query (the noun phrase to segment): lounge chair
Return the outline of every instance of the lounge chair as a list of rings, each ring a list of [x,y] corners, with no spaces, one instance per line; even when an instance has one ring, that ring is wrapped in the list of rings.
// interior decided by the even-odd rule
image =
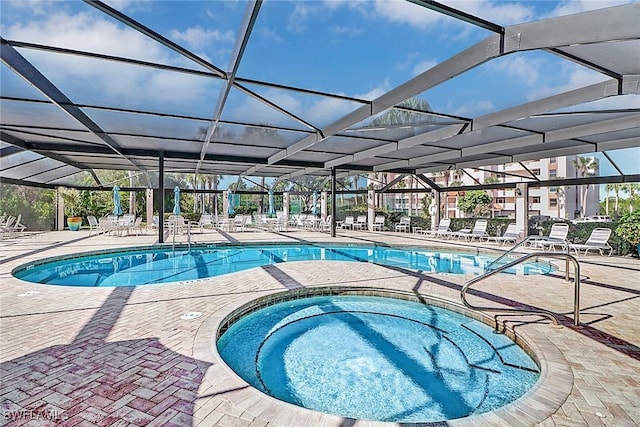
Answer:
[[[89,235],[91,235],[94,230],[97,231],[99,231],[99,225],[98,221],[96,217],[92,215],[89,215],[88,214],[87,219],[90,229]]]
[[[140,216],[135,219],[133,223],[131,223],[129,227],[128,234],[130,234],[134,232],[135,232],[137,236],[138,234],[142,235],[143,234],[142,225],[142,219],[144,219]]]
[[[378,230],[379,231],[383,231],[385,226],[385,217],[381,215],[377,215],[374,220],[374,222],[372,225],[372,230],[374,231]]]
[[[400,231],[405,232],[409,232],[410,230],[410,226],[411,218],[409,217],[404,216],[400,218],[400,222],[395,226],[395,230],[396,232]]]
[[[579,251],[584,249],[584,255],[586,256],[589,250],[598,250],[603,257],[604,253],[603,250],[609,250],[608,256],[612,256],[613,248],[609,245],[608,240],[612,231],[610,228],[596,228],[593,229],[589,238],[584,244],[569,244],[570,249],[574,250],[577,256],[579,255]]]
[[[515,244],[520,237],[520,233],[518,233],[516,223],[510,223],[505,231],[502,236],[489,236],[485,238],[488,241],[492,241],[497,243],[501,243],[503,245],[509,242],[513,242]]]
[[[476,221],[472,230],[468,230],[464,229],[459,231],[447,234],[451,237],[455,237],[459,239],[464,238],[466,241],[467,239],[472,240],[477,237],[477,238],[481,238],[489,236],[486,231],[488,223],[486,219],[480,219]]]
[[[567,241],[566,243],[566,238],[568,234],[569,225],[565,223],[555,223],[551,228],[549,236],[534,238],[531,243],[531,247],[537,247],[543,249],[547,249],[547,247],[555,252],[556,245],[562,249],[566,249]]]
[[[341,226],[344,229],[353,229],[355,224],[354,217],[352,216],[347,216]]]
[[[445,237],[451,233],[450,229],[451,219],[449,218],[443,218],[440,222],[436,230],[423,230],[422,233],[430,237]]]
[[[354,227],[361,230],[366,230],[368,229],[367,216],[365,215],[359,215],[356,220]]]
[[[200,232],[202,232],[204,228],[208,227],[212,229],[215,228],[214,220],[213,219],[213,215],[209,214],[202,214],[197,224],[200,229]]]

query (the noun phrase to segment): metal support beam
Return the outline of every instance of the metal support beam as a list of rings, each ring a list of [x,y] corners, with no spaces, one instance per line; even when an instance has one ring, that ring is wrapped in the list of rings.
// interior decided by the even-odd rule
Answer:
[[[330,226],[331,230],[331,237],[336,237],[336,217],[337,213],[336,198],[336,169],[332,167],[331,172],[331,222]]]
[[[159,207],[158,234],[158,243],[164,243],[164,152],[160,152],[158,158],[158,185]]]

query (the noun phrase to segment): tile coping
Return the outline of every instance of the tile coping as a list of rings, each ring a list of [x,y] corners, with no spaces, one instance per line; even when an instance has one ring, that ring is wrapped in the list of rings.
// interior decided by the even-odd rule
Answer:
[[[336,415],[321,413],[278,400],[254,388],[243,380],[226,364],[217,351],[215,343],[225,330],[240,318],[261,308],[281,302],[311,296],[336,295],[359,295],[387,297],[421,302],[463,314],[494,328],[498,328],[497,319],[481,312],[472,311],[457,303],[445,298],[382,287],[311,286],[282,292],[277,290],[269,291],[256,299],[251,295],[240,296],[206,318],[198,330],[194,340],[193,357],[212,365],[203,372],[203,387],[209,387],[235,405],[264,420],[286,425],[287,421],[281,418],[285,413],[292,422],[301,418],[319,417],[324,419],[325,425],[341,425],[345,419]],[[525,332],[521,328],[517,331],[502,324],[501,331],[523,348],[540,367],[540,379],[530,390],[513,402],[493,411],[458,419],[448,420],[447,424],[453,426],[468,427],[480,424],[513,425],[514,418],[521,421],[523,425],[531,425],[545,420],[557,411],[571,393],[574,379],[570,366],[560,350],[542,333],[534,329]],[[387,426],[398,424],[361,420],[371,426]]]

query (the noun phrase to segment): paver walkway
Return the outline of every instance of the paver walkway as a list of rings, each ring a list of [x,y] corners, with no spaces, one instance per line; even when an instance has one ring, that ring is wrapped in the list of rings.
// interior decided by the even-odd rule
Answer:
[[[365,421],[354,421],[307,411],[273,409],[270,398],[257,397],[254,390],[238,385],[237,379],[211,373],[218,372],[209,342],[215,331],[209,329],[216,316],[258,296],[298,286],[371,286],[410,290],[459,302],[459,287],[471,277],[427,273],[360,263],[317,261],[278,264],[191,283],[131,288],[80,288],[31,284],[12,278],[11,269],[28,261],[72,252],[155,243],[155,235],[116,237],[65,231],[29,235],[0,241],[0,364],[1,382],[0,394],[3,425],[131,426],[136,425],[254,426],[267,425],[374,425]],[[561,314],[563,328],[552,328],[546,319],[511,317],[508,323],[529,336],[544,336],[560,350],[574,378],[570,394],[553,415],[538,424],[545,426],[640,426],[640,260],[631,258],[590,256],[582,259],[581,328],[571,327],[573,286],[563,281],[560,272],[551,277],[501,275],[476,287],[480,292],[470,295],[472,304],[541,307]],[[194,241],[319,241],[440,246],[449,245],[412,234],[345,231],[333,239],[327,234],[299,231],[278,234],[262,232],[224,233],[209,231],[192,236]],[[530,425],[535,414],[513,413],[490,419],[494,425]],[[183,313],[202,312],[202,317],[182,319]],[[468,251],[478,249],[466,243]]]

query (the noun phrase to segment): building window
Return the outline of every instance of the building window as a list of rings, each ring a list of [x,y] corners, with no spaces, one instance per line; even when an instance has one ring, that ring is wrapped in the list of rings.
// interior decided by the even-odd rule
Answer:
[[[531,171],[534,175],[539,176],[541,174],[541,170],[538,168],[534,169],[531,169]]]
[[[536,196],[532,197],[532,203],[540,203],[540,198],[539,196]]]
[[[550,159],[549,157],[549,162],[550,164],[554,164],[557,163],[557,158],[553,157],[551,157]]]
[[[549,177],[550,179],[554,179],[557,178],[557,170],[555,169],[551,169],[553,170],[549,170]]]
[[[499,204],[504,204],[505,202],[505,198],[501,198],[500,197],[496,198],[496,203]]]
[[[552,198],[550,199],[549,200],[549,207],[557,207],[558,204],[558,200],[556,198]]]
[[[550,186],[552,187],[549,187],[549,193],[557,193],[558,189],[558,188],[554,186]]]

